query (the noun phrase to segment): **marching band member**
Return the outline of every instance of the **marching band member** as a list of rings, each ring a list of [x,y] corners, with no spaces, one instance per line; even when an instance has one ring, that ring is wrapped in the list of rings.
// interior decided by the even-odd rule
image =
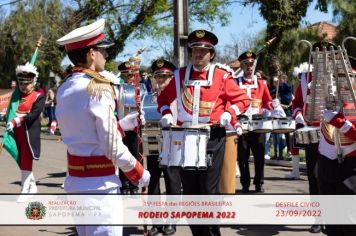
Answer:
[[[148,194],[161,194],[160,187],[160,181],[161,173],[163,172],[166,190],[166,194],[174,194],[178,195],[181,194],[181,183],[180,170],[176,168],[168,168],[164,169],[159,167],[158,155],[152,155],[147,157],[147,169],[150,171],[151,175],[150,183],[148,187]],[[151,66],[153,77],[156,81],[158,85],[158,89],[157,94],[160,94],[165,88],[173,77],[173,73],[176,69],[175,65],[168,61],[163,59],[158,59],[153,62]],[[166,225],[162,226],[154,226],[149,230],[148,235],[153,236],[159,234],[160,232],[164,235],[173,235],[176,231],[176,227],[171,225]],[[173,103],[172,102],[171,107],[172,113],[174,109],[172,107]]]
[[[300,81],[296,91],[295,97],[292,102],[292,106],[293,112],[292,117],[296,120],[296,129],[306,126],[320,127],[320,122],[306,122],[303,115],[304,108],[308,94],[310,94],[311,90],[312,73],[307,69],[306,73],[302,73]],[[311,143],[306,145],[305,149],[305,153],[307,172],[309,187],[309,194],[313,195],[317,195],[320,193],[318,180],[316,174],[316,167],[317,159],[319,155],[318,146],[319,148],[319,143]],[[309,231],[313,233],[319,233],[322,229],[321,225],[312,225]],[[312,47],[313,51],[318,47],[321,51],[324,45],[323,42],[316,42]],[[335,49],[337,47],[330,43],[325,44],[328,50],[332,45]],[[309,73],[309,79],[306,74]],[[295,158],[296,155],[291,158]]]
[[[346,116],[341,112],[335,111],[331,109],[325,109],[323,113],[323,121],[321,124],[321,134],[319,146],[319,151],[320,155],[317,162],[318,166],[317,173],[320,189],[320,194],[333,195],[356,194],[356,189],[355,182],[350,180],[356,178],[356,119],[355,115]],[[356,235],[356,225],[325,225],[327,235]],[[340,136],[340,146],[338,147],[335,143],[334,132],[339,132]],[[343,107],[352,107],[355,111],[355,104],[351,101],[343,103]],[[353,69],[353,73],[356,73],[356,60],[350,57],[350,61]],[[340,149],[340,156],[338,156],[338,148]]]
[[[125,135],[123,138],[123,142],[128,148],[131,154],[138,160],[139,160],[140,156],[139,157],[138,142],[139,141],[137,132],[134,130],[127,130],[129,131],[125,131]],[[128,61],[121,63],[118,67],[119,72],[120,70],[120,76],[124,83],[130,85],[134,85],[134,72],[131,68],[131,65],[129,61]],[[119,176],[122,183],[121,192],[124,194],[137,194],[139,189],[138,188],[135,184],[130,181],[122,171],[119,171]],[[125,104],[120,104],[123,105]]]
[[[244,91],[234,84],[231,72],[222,65],[212,64],[215,54],[215,46],[218,40],[214,33],[204,30],[196,30],[189,34],[188,39],[188,50],[191,54],[192,63],[175,71],[174,77],[163,91],[158,96],[158,110],[162,115],[161,124],[166,127],[173,124],[173,118],[170,104],[177,98],[177,125],[185,127],[198,124],[215,124],[211,127],[209,140],[207,144],[207,150],[212,153],[212,165],[208,166],[207,170],[181,170],[181,176],[184,194],[215,194],[219,193],[219,185],[220,171],[224,156],[225,137],[226,133],[224,127],[213,126],[219,123],[224,126],[231,126],[238,132],[242,133],[241,127],[237,121],[236,116],[245,111],[250,104],[250,100]],[[220,235],[220,231],[218,226],[209,226],[195,225],[190,227],[192,231],[193,235]]]
[[[238,57],[244,76],[235,78],[236,84],[242,89],[247,90],[247,94],[251,99],[251,104],[248,110],[243,114],[249,117],[256,115],[262,116],[263,108],[271,111],[270,114],[276,117],[285,116],[284,112],[280,104],[278,99],[272,100],[266,81],[262,80],[257,80],[256,76],[253,76],[254,66],[255,66],[256,54],[251,51],[246,51]],[[253,132],[247,132],[249,133],[241,135],[238,141],[238,162],[241,173],[240,181],[242,185],[242,191],[246,193],[249,192],[250,180],[249,162],[250,150],[251,149],[254,156],[255,172],[254,183],[256,192],[264,192],[263,184],[264,180],[264,134]]]
[[[123,83],[128,84],[134,84],[134,72],[131,68],[131,65],[129,61],[126,61],[118,65],[118,69],[120,72],[120,76],[123,81]]]
[[[37,188],[35,179],[32,172],[33,164],[33,160],[38,160],[40,156],[41,145],[40,138],[40,115],[44,108],[45,102],[44,96],[34,90],[34,88],[38,75],[37,68],[33,65],[27,62],[26,64],[17,66],[16,73],[18,84],[18,88],[20,92],[20,101],[16,111],[16,117],[7,123],[6,130],[9,132],[13,131],[16,144],[19,155],[19,159],[18,163],[21,170],[21,183],[22,187],[21,192],[22,194],[33,193],[37,193]],[[21,195],[17,200],[18,202],[22,202],[27,199],[26,195]]]
[[[310,71],[305,73],[302,73],[300,82],[297,88],[296,92],[295,97],[292,102],[293,113],[292,116],[295,119],[297,128],[305,126],[305,125],[319,127],[319,123],[313,124],[306,123],[303,116],[303,110],[306,97],[308,90],[310,90],[308,85],[312,80]],[[307,168],[307,173],[309,185],[309,193],[313,195],[318,194],[318,187],[317,180],[315,174],[315,169],[316,159],[318,155],[318,143],[314,144],[309,144],[305,149],[306,160]],[[309,73],[309,81],[307,81],[307,73]],[[296,158],[294,155],[292,158]]]
[[[306,74],[304,73],[308,73],[309,65],[306,61],[305,63],[300,64],[299,67],[295,67],[293,73],[294,76],[300,78],[300,84],[296,92],[296,96],[298,93],[298,97],[293,99],[292,102],[293,115],[291,116],[296,120],[297,126],[297,128],[304,126],[304,119],[301,114],[303,105],[303,102],[300,100],[302,97],[300,86],[302,85],[307,86],[304,84],[307,84],[306,79]],[[300,164],[299,149],[295,147],[294,148],[292,144],[291,150],[292,166],[292,171],[286,175],[286,178],[291,180],[300,178]],[[297,101],[299,101],[299,105],[297,105]],[[296,113],[300,113],[297,116]],[[294,99],[298,99],[294,101],[293,102]],[[312,70],[312,65],[311,68]],[[294,108],[293,106],[294,103]]]
[[[98,73],[104,70],[107,55],[106,48],[112,45],[111,41],[106,40],[104,34],[105,20],[101,19],[89,25],[76,29],[59,39],[57,43],[64,46],[69,58],[75,66],[72,71],[59,88],[57,94],[57,104],[56,115],[64,143],[67,147],[68,175],[65,180],[64,188],[67,193],[101,194],[120,193],[120,179],[115,174],[115,164],[119,167],[132,182],[138,182],[139,187],[148,186],[150,177],[149,173],[132,155],[122,141],[123,131],[132,130],[138,125],[137,116],[127,116],[117,122],[115,115],[116,105],[114,92],[110,81]],[[82,225],[76,227],[79,235],[122,235],[122,226],[95,225],[91,226]],[[99,203],[110,209],[109,205],[118,203],[104,201]],[[107,214],[115,214],[114,211]]]

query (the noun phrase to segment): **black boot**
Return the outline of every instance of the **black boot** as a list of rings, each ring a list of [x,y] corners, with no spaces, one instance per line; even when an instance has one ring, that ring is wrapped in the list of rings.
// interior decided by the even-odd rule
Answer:
[[[310,229],[309,230],[310,233],[320,233],[322,229],[321,225],[312,225]]]
[[[148,232],[148,236],[155,236],[162,232],[162,230],[163,226],[152,226],[152,227]]]
[[[163,227],[163,235],[174,235],[176,231],[176,227],[171,225],[167,225]]]
[[[257,184],[255,187],[256,192],[260,193],[264,193],[265,189],[264,191],[263,184]]]
[[[243,194],[244,193],[248,193],[249,191],[249,186],[248,185],[244,185],[242,189]]]

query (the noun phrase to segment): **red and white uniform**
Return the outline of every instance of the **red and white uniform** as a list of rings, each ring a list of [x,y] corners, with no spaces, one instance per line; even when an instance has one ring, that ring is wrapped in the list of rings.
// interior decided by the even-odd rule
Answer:
[[[33,91],[25,95],[21,94],[21,99],[18,107],[16,111],[16,116],[20,118],[12,121],[16,120],[16,124],[14,124],[14,133],[17,146],[18,150],[20,150],[19,154],[20,162],[19,162],[21,170],[25,170],[32,171],[32,167],[33,159],[39,159],[40,153],[40,122],[39,118],[44,106],[44,97],[39,92]]]
[[[302,73],[301,77],[300,82],[297,88],[294,99],[292,101],[292,111],[293,109],[292,116],[293,119],[296,119],[297,116],[302,116],[304,121],[304,108],[306,100],[307,94],[310,94],[309,83],[311,83],[312,79],[312,73],[309,73],[309,81],[307,81],[307,75],[306,73]],[[320,122],[314,122],[310,123],[306,121],[305,122],[310,126],[320,127]],[[292,148],[290,152],[294,155],[298,155],[300,150],[296,148]]]
[[[272,110],[272,105],[271,107],[272,100],[266,81],[262,80],[257,80],[254,76],[254,79],[248,80],[243,77],[237,77],[236,80],[240,88],[243,89],[247,91],[247,95],[251,98],[251,104],[249,108],[246,112],[245,114],[248,115],[254,115],[258,114],[262,115],[263,110],[262,109]]]
[[[334,135],[335,127],[339,129],[340,133],[341,151],[344,157],[356,156],[356,147],[355,138],[356,140],[355,122],[351,122],[341,114],[338,114],[335,118],[330,121],[329,124],[325,122],[317,123],[319,122],[307,122],[309,125],[321,128],[321,135],[319,145],[319,153],[331,159],[337,159],[336,148],[334,140]],[[296,91],[295,99],[292,101],[293,113],[294,118],[298,115],[303,113],[304,102],[308,93],[311,93],[308,85],[311,81],[311,73],[310,76],[309,83],[306,82],[306,77],[304,73],[301,80],[301,81]],[[351,104],[344,104],[344,107],[353,105]]]
[[[244,91],[238,87],[232,77],[230,72],[216,65],[210,65],[207,71],[197,71],[192,66],[191,71],[189,76],[189,80],[209,81],[210,78],[209,86],[201,86],[200,91],[199,113],[198,122],[201,123],[219,123],[220,116],[227,110],[231,115],[232,119],[231,123],[234,127],[236,123],[236,116],[246,111],[250,103],[250,100]],[[186,73],[187,67],[183,67],[175,71],[175,78],[170,81],[168,85],[158,96],[158,111],[163,115],[171,113],[170,104],[177,98],[177,107],[178,111],[177,124],[180,125],[186,122],[191,122],[193,114],[192,110],[193,106],[194,86],[185,86],[183,81],[187,78]],[[209,73],[213,73],[213,75],[209,77]]]
[[[342,115],[344,114],[338,113],[328,122],[330,123],[324,122],[321,123],[321,134],[319,146],[319,152],[323,155],[332,160],[337,158],[337,150],[335,144],[334,135],[335,129],[338,129],[340,136],[340,147],[342,156],[346,158],[349,157],[356,157],[356,119],[352,122],[346,118]]]
[[[295,119],[298,115],[302,115],[304,118],[304,114],[306,107],[303,106],[307,106],[310,105],[306,103],[307,97],[310,93],[311,92],[310,87],[312,79],[312,73],[309,73],[309,81],[307,81],[307,77],[306,73],[302,73],[301,79],[296,91],[295,96],[295,97],[292,101],[292,107],[293,111],[292,116]],[[320,121],[316,122],[316,121],[311,122],[305,121],[309,126],[319,127],[320,125]]]

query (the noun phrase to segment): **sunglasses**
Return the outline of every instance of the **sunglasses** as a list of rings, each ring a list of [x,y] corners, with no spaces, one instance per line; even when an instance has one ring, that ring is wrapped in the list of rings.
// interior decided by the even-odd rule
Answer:
[[[18,81],[19,85],[27,85],[32,84],[32,81],[19,81],[19,83]]]

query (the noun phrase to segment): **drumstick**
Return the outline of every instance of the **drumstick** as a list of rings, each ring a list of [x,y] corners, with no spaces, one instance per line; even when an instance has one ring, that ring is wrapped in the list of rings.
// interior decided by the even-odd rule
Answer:
[[[276,91],[275,98],[278,98],[279,86],[280,81],[278,77],[277,77],[273,80],[277,79]]]

